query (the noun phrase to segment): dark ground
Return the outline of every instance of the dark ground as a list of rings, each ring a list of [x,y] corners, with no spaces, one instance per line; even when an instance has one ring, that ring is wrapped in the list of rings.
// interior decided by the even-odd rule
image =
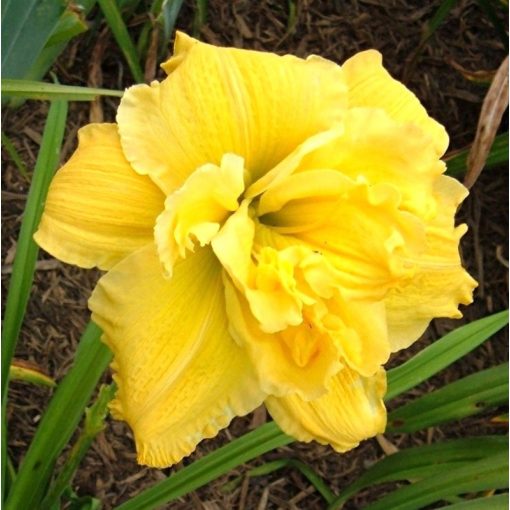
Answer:
[[[505,50],[488,18],[473,1],[460,1],[433,38],[426,45],[410,76],[408,63],[419,42],[424,25],[440,2],[355,0],[343,2],[303,0],[299,2],[294,26],[288,31],[288,3],[283,1],[258,2],[209,0],[207,23],[201,29],[201,39],[211,43],[303,55],[316,53],[340,63],[359,50],[375,47],[383,53],[386,67],[399,79],[407,76],[406,84],[416,92],[431,114],[446,126],[451,138],[450,150],[458,149],[472,142],[486,86],[470,82],[456,69],[459,65],[470,71],[495,71],[505,56]],[[167,507],[173,509],[324,509],[324,501],[305,478],[293,470],[284,470],[268,476],[248,479],[227,494],[221,489],[225,482],[268,460],[293,457],[304,461],[323,477],[335,493],[385,454],[374,439],[343,456],[316,444],[294,444],[268,454]],[[458,215],[470,228],[461,245],[466,266],[479,283],[474,304],[466,308],[463,321],[436,320],[422,339],[391,363],[399,363],[442,334],[462,324],[508,307],[508,171],[503,167],[483,173]],[[55,261],[42,252],[16,357],[33,363],[59,381],[69,368],[81,332],[88,319],[86,302],[99,272],[81,270]],[[100,435],[75,478],[73,484],[78,493],[97,495],[109,509],[170,473],[137,466],[130,432],[123,423],[110,421],[105,432]],[[62,83],[120,88],[132,84],[128,69],[111,35],[99,26],[73,41],[54,69]],[[2,291],[6,292],[28,185],[6,155],[2,152]],[[12,383],[9,410],[9,452],[16,463],[21,459],[52,391],[24,384]],[[16,146],[30,171],[34,167],[47,110],[46,102],[27,102],[20,110],[4,110],[2,128]],[[481,347],[413,392],[414,397],[468,374],[500,363],[508,359],[507,338],[502,331]],[[416,434],[387,436],[399,448],[455,437],[506,432],[506,428],[490,423],[491,413]],[[104,98],[100,104],[71,103],[62,161],[68,158],[75,146],[77,129],[92,120],[113,121],[117,101]],[[190,460],[198,458],[267,419],[261,410],[252,415],[237,419],[215,439],[202,443]],[[350,500],[345,509],[360,509],[386,490],[377,486]],[[191,34],[194,2],[185,2],[176,26]],[[137,16],[129,29],[136,33],[145,19]],[[507,116],[501,129],[508,130]]]

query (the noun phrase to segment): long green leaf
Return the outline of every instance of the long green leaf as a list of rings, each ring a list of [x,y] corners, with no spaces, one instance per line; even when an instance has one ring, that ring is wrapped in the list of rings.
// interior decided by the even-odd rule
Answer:
[[[2,4],[2,32],[1,36],[2,46],[2,53],[1,64],[3,76],[9,78],[23,78],[39,54],[55,28],[65,7],[65,3],[60,0],[5,0]]]
[[[51,106],[48,115],[30,189],[27,200],[17,246],[5,309],[2,336],[2,400],[6,395],[8,374],[29,296],[32,284],[38,252],[38,248],[32,238],[41,218],[44,203],[49,185],[59,161],[60,149],[62,143],[67,115],[67,102],[54,102]]]
[[[505,132],[496,136],[486,161],[485,168],[488,169],[503,165],[509,161],[509,133]],[[467,160],[470,150],[470,146],[445,160],[447,164],[447,174],[457,178],[461,177],[465,174],[467,167]]]
[[[147,510],[160,507],[164,504],[192,491],[228,472],[234,468],[273,449],[290,443],[294,440],[283,433],[274,422],[270,422],[220,448],[172,475],[167,479],[146,490],[118,507],[117,510]]]
[[[43,416],[27,453],[20,467],[17,477],[9,494],[4,510],[38,509],[51,475],[56,459],[68,442],[79,423],[85,408],[101,376],[111,360],[112,354],[100,340],[101,330],[94,324],[90,322],[82,336],[73,366],[58,387]]]
[[[478,438],[467,438],[447,441],[439,443],[410,448],[400,451],[381,460],[368,470],[351,485],[344,489],[328,508],[328,510],[338,510],[350,498],[362,489],[386,482],[410,480],[430,477],[442,472],[447,472],[468,462],[475,461],[508,449],[508,436],[483,436]]]
[[[114,36],[127,62],[133,76],[136,82],[140,83],[144,83],[144,75],[142,71],[138,57],[137,51],[129,34],[126,26],[123,20],[118,6],[114,0],[98,0],[99,5]]]
[[[416,386],[441,370],[445,368],[478,346],[507,324],[509,319],[507,311],[503,311],[487,317],[470,323],[454,330],[423,350],[408,361],[398,367],[388,371],[388,390],[385,398],[387,402],[407,390]]]
[[[7,135],[1,130],[1,142],[7,151],[11,159],[14,163],[18,169],[21,175],[27,180],[29,180],[28,172],[18,152]]]
[[[442,507],[436,510],[508,510],[509,506],[509,498],[507,493],[493,496],[489,496],[468,500],[450,505]]]
[[[505,451],[450,470],[400,488],[384,497],[376,502],[365,507],[364,510],[417,510],[422,509],[431,504],[449,497],[471,492],[493,489],[499,489],[508,487],[508,455]]]
[[[38,510],[51,510],[56,504],[60,509],[59,501],[61,496],[70,484],[74,474],[83,458],[86,454],[95,438],[105,428],[105,420],[108,413],[108,404],[114,396],[117,388],[115,384],[107,386],[103,385],[100,389],[97,397],[93,405],[85,410],[85,423],[79,437],[71,450],[65,463],[61,469],[57,478],[51,485],[46,496],[40,505]]]
[[[508,402],[508,362],[497,366],[468,376],[445,386],[438,390],[423,396],[414,401],[402,406],[389,414],[387,432],[413,432],[424,428],[475,414],[487,408]]]
[[[52,100],[60,99],[74,101],[90,101],[101,95],[118,97],[122,97],[123,91],[96,88],[62,85],[58,84],[26,80],[8,79],[2,79],[2,95],[7,96],[22,97],[31,99]]]

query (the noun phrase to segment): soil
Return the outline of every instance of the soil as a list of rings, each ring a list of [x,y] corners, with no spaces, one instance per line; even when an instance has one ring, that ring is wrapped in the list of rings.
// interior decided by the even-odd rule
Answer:
[[[341,63],[357,51],[374,47],[382,52],[387,69],[416,93],[433,117],[445,125],[451,137],[451,152],[472,143],[487,84],[470,81],[459,71],[495,71],[506,55],[505,47],[489,18],[474,1],[458,1],[438,31],[426,42],[413,67],[411,62],[426,26],[440,3],[403,0],[296,1],[228,2],[209,0],[206,21],[198,35],[205,42],[305,56],[314,53]],[[293,458],[303,461],[322,477],[335,493],[357,478],[369,466],[385,455],[375,438],[342,456],[321,445],[295,443],[267,454],[164,508],[178,509],[325,509],[325,502],[303,475],[290,468],[256,478],[245,477],[250,468],[274,459]],[[479,283],[473,304],[463,308],[463,320],[435,320],[421,340],[390,362],[397,365],[443,334],[465,323],[508,307],[508,169],[504,166],[483,172],[459,212],[458,222],[466,222],[470,229],[461,242],[466,267]],[[15,357],[30,362],[59,381],[71,365],[78,340],[89,316],[85,303],[100,273],[62,264],[41,251],[29,304]],[[96,495],[108,510],[173,472],[137,466],[131,433],[123,423],[109,420],[105,431],[100,434],[76,475],[72,485],[79,495]],[[132,78],[114,39],[102,22],[94,22],[90,31],[74,39],[53,68],[61,83],[119,88],[132,84]],[[5,298],[29,184],[2,150],[2,288]],[[52,390],[16,382],[11,384],[8,412],[9,453],[16,466],[21,461]],[[30,174],[36,159],[49,104],[30,100],[18,109],[3,109],[2,130],[11,138]],[[507,339],[504,331],[402,399],[413,398],[470,373],[502,363],[508,359]],[[446,437],[465,437],[489,433],[506,433],[506,425],[498,425],[490,419],[504,411],[500,409],[414,434],[387,435],[387,439],[399,448],[435,442]],[[114,121],[117,100],[104,99],[94,103],[71,103],[62,158],[64,162],[75,148],[77,129],[92,120]],[[268,419],[260,409],[248,416],[236,419],[217,438],[201,443],[186,465]],[[345,505],[345,509],[360,509],[386,492],[389,486],[374,487],[358,494]],[[193,30],[195,2],[185,1],[175,27],[191,34]],[[131,17],[130,32],[137,35],[147,16],[138,15]],[[225,492],[226,482],[241,476],[239,484]],[[147,77],[153,78],[156,59],[147,67]],[[507,27],[506,14],[498,11],[501,23]],[[507,115],[499,131],[508,131]],[[296,5],[295,17],[289,16],[290,5]],[[97,11],[89,19],[100,19]]]

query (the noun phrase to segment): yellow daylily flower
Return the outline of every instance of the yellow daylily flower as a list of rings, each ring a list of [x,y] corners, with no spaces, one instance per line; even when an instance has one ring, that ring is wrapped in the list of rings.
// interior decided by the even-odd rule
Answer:
[[[40,246],[65,262],[109,271],[98,282],[89,303],[93,319],[104,331],[103,339],[114,353],[113,372],[119,389],[111,407],[115,417],[127,421],[134,433],[140,463],[160,467],[172,465],[191,453],[202,439],[215,436],[234,416],[245,415],[264,402],[279,427],[297,439],[328,444],[342,453],[386,428],[384,365],[391,353],[408,346],[421,335],[433,317],[461,317],[457,305],[470,303],[476,283],[462,268],[457,245],[466,227],[454,225],[454,214],[468,191],[458,182],[443,175],[446,166],[440,159],[449,141],[444,128],[429,116],[416,97],[384,70],[379,52],[360,52],[341,66],[313,55],[307,59],[207,45],[178,32],[173,57],[161,67],[169,74],[163,81],[127,88],[119,106],[116,124],[92,124],[81,129],[76,154],[55,174],[36,239]]]

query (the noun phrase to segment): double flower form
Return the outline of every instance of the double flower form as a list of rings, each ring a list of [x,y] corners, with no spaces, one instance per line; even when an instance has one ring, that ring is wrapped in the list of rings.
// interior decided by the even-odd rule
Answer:
[[[446,166],[440,159],[449,142],[444,128],[430,117],[414,95],[386,72],[376,51],[365,51],[354,56],[342,66],[314,55],[307,59],[208,45],[178,33],[173,57],[162,66],[169,76],[161,82],[134,86],[126,90],[119,107],[116,124],[92,124],[79,130],[79,148],[53,179],[36,240],[43,248],[65,262],[109,271],[98,282],[89,303],[93,319],[104,331],[103,339],[114,352],[113,371],[119,388],[111,409],[115,417],[126,421],[133,429],[140,463],[161,467],[171,465],[192,452],[201,439],[214,436],[237,415],[245,415],[263,403],[283,431],[302,441],[316,440],[341,452],[384,430],[387,417],[383,403],[386,381],[382,366],[391,354],[414,343],[434,317],[460,317],[457,304],[470,302],[475,283],[461,265],[457,246],[466,226],[454,226],[455,211],[468,192],[458,181],[442,175]]]

